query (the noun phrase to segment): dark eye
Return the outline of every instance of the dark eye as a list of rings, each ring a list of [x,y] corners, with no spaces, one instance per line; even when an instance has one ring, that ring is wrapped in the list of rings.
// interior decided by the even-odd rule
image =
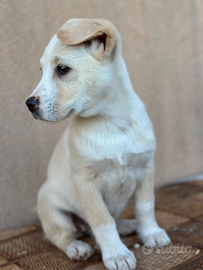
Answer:
[[[57,67],[57,71],[59,75],[66,75],[70,70],[71,69],[67,66],[62,66],[58,65]]]

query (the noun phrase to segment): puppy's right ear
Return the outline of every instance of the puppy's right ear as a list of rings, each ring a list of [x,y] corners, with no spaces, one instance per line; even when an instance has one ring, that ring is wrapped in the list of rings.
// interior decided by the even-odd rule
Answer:
[[[98,59],[104,58],[110,55],[113,56],[115,55],[116,51],[121,50],[121,42],[120,35],[118,31],[114,25],[110,21],[102,19],[69,19],[62,27],[62,28],[58,30],[57,34],[57,38],[62,42],[70,46],[74,45],[78,45],[84,43],[92,45],[94,48],[94,56]]]

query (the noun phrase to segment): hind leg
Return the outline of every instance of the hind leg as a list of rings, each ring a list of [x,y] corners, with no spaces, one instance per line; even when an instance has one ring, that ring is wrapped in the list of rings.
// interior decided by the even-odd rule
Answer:
[[[53,205],[49,199],[39,196],[38,199],[38,213],[46,236],[53,244],[64,252],[69,258],[77,260],[86,260],[91,257],[94,251],[90,245],[81,241],[76,240],[77,231],[75,226],[71,218],[65,215],[60,209]]]
[[[94,252],[94,251],[91,246],[87,243],[83,242],[84,241],[75,240],[68,246],[66,255],[67,254],[69,258],[77,260],[86,260],[91,257]]]

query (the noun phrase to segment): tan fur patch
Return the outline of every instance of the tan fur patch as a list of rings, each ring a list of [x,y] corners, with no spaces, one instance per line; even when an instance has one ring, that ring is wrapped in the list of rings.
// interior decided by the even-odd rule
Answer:
[[[58,30],[57,34],[57,38],[62,42],[68,45],[77,45],[95,38],[101,36],[105,34],[106,36],[106,43],[105,54],[109,54],[112,50],[113,49],[117,39],[118,41],[119,39],[119,44],[121,44],[120,34],[116,28],[110,21],[102,19],[72,19],[68,21]]]

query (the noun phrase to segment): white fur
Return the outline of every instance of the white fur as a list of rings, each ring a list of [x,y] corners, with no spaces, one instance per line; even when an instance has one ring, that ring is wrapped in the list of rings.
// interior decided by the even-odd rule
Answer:
[[[90,257],[91,257],[94,252],[92,248],[89,244],[88,244],[78,240],[73,242],[68,246],[67,250],[67,254],[70,259],[79,260],[86,260]]]
[[[114,223],[113,224],[103,225],[99,226],[94,232],[97,238],[98,243],[100,243],[100,246],[102,250],[102,256],[105,266],[109,269],[117,269],[116,265],[118,265],[118,269],[127,269],[128,265],[132,267],[129,269],[135,269],[136,265],[136,260],[134,257],[134,253],[129,250],[126,247],[120,240],[119,236]]]
[[[40,110],[41,114],[36,117],[46,121],[58,121],[70,116],[76,116],[71,118],[67,129],[54,150],[48,169],[48,178],[40,190],[38,198],[38,211],[45,232],[48,238],[71,258],[86,259],[92,254],[90,246],[81,242],[75,241],[74,233],[76,229],[71,219],[64,216],[61,210],[73,212],[88,222],[101,248],[104,264],[109,269],[135,269],[136,261],[133,254],[121,241],[117,231],[115,222],[124,210],[129,199],[137,189],[136,202],[136,211],[138,231],[143,242],[148,242],[154,245],[165,245],[170,241],[164,230],[159,228],[154,218],[153,177],[151,171],[154,166],[153,159],[156,145],[153,127],[142,102],[133,90],[125,64],[120,51],[121,44],[118,37],[117,42],[117,51],[112,61],[107,59],[100,61],[94,58],[97,48],[102,52],[102,45],[96,46],[97,41],[93,41],[93,46],[87,49],[83,45],[69,46],[59,41],[55,35],[48,45],[41,60],[41,66],[43,70],[42,78],[32,95],[40,97]],[[69,65],[72,69],[71,73],[64,80],[54,75],[55,67],[53,63],[55,57],[60,58],[60,63]],[[135,222],[127,222],[128,226],[127,231],[120,225],[119,232],[132,233],[135,228]],[[74,255],[75,247],[79,249],[78,256]],[[115,36],[119,35],[117,31]]]
[[[162,246],[170,244],[170,239],[164,230],[159,227],[156,222],[154,215],[154,202],[150,201],[152,202],[146,202],[139,204],[139,201],[136,205],[136,215],[138,218],[137,230],[143,243],[148,243],[155,247],[158,246]]]

